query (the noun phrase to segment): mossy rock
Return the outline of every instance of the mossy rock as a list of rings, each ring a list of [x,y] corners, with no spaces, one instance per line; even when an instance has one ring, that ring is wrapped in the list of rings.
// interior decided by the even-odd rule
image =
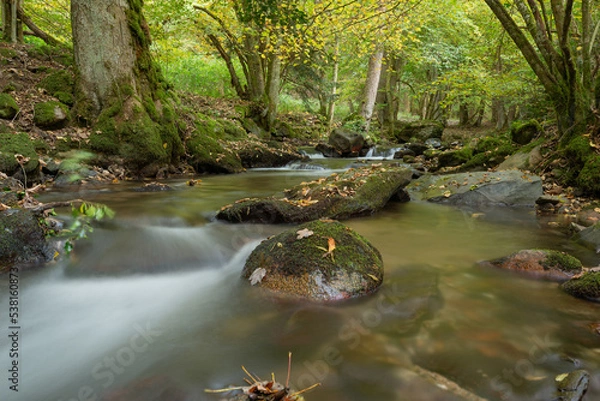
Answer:
[[[510,134],[512,141],[520,145],[524,145],[528,144],[543,131],[541,125],[535,120],[529,120],[527,121],[516,121],[511,124]]]
[[[469,161],[472,157],[472,151],[469,147],[461,149],[443,151],[437,155],[438,161],[438,168],[449,167],[455,167],[463,164]]]
[[[127,106],[131,111],[126,119],[122,114],[123,105],[116,102],[110,107],[105,109],[98,118],[91,135],[89,142],[91,149],[109,155],[116,155],[122,157],[129,168],[138,171],[149,165],[165,163],[174,161],[183,152],[183,148],[178,137],[175,124],[167,121],[163,124],[153,121],[141,103],[137,99],[133,99]]]
[[[218,121],[222,126],[225,134],[229,137],[233,139],[242,139],[247,137],[247,133],[240,123],[236,121],[227,119],[218,119]]]
[[[600,271],[588,271],[581,276],[576,278],[573,278],[562,285],[562,289],[572,296],[589,300],[600,302]]]
[[[0,236],[0,272],[15,265],[23,266],[36,265],[52,260],[53,252],[46,240],[44,235],[44,231],[39,224],[37,218],[29,211],[17,209],[8,209],[0,213],[0,232],[4,234]]]
[[[281,167],[295,161],[305,160],[305,156],[302,155],[295,150],[281,145],[277,147],[267,145],[261,142],[245,140],[237,145],[237,152],[244,168],[262,168]]]
[[[59,129],[65,127],[69,121],[70,117],[69,107],[57,101],[44,102],[36,103],[34,107],[34,123],[39,127],[47,129]]]
[[[363,237],[337,221],[328,220],[310,222],[288,230],[262,242],[249,256],[243,269],[242,276],[253,284],[285,296],[320,302],[337,301],[364,296],[373,293],[382,285],[384,272],[382,257],[378,250]]]
[[[512,155],[517,151],[518,147],[513,143],[511,139],[505,136],[488,136],[480,139],[473,145],[467,147],[464,149],[471,149],[472,155],[462,166],[460,170],[469,171],[480,168],[490,168],[498,165],[505,161],[506,157]]]
[[[16,116],[20,109],[14,98],[10,95],[6,93],[0,93],[0,118],[5,119],[12,119]]]
[[[357,169],[351,169],[341,174],[334,174],[329,177],[306,183],[302,183],[284,192],[285,197],[274,197],[243,199],[222,208],[216,217],[230,222],[244,222],[274,224],[287,223],[301,223],[326,217],[339,220],[372,214],[383,208],[393,196],[405,187],[410,181],[412,177],[411,170],[400,167],[383,168],[379,167],[366,167]]]
[[[194,132],[185,144],[189,155],[188,163],[199,173],[215,173],[219,174],[236,173],[244,171],[244,168],[238,155],[230,150],[225,148],[218,140],[213,137],[208,135],[204,132]]]
[[[24,133],[17,134],[7,133],[0,133],[0,172],[3,172],[8,175],[12,175],[18,172],[21,168],[15,157],[15,155],[19,154],[30,160],[24,164],[25,173],[30,174],[37,172],[39,165],[38,155],[36,153],[34,144],[30,139],[28,135]]]
[[[74,88],[74,80],[71,73],[65,70],[60,70],[51,73],[39,82],[39,86],[47,91],[52,96],[56,97],[61,102],[70,106],[72,106],[74,102],[74,98],[73,94]]]
[[[535,201],[543,195],[542,182],[540,177],[532,174],[526,174],[516,170],[507,171],[462,173],[442,175],[425,175],[410,183],[406,188],[412,199],[428,201],[453,205],[464,205],[477,207],[494,205],[535,207]]]
[[[576,182],[577,186],[586,193],[590,195],[596,196],[600,195],[600,156],[596,155],[592,155],[587,158],[583,167],[580,171],[577,177]]]
[[[582,263],[576,258],[563,252],[551,250],[522,250],[505,257],[480,263],[481,265],[494,267],[517,272],[526,276],[553,281],[563,282],[582,272]]]
[[[444,124],[438,121],[428,120],[422,120],[418,121],[415,121],[403,124],[400,128],[393,133],[397,140],[401,142],[410,142],[415,139],[419,142],[424,143],[427,139],[436,138],[441,138],[444,130]]]

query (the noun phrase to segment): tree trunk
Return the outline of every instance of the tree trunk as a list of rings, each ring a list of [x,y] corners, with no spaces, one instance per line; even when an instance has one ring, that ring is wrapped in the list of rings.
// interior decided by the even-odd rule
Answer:
[[[150,38],[148,27],[142,13],[142,2],[138,0],[71,0],[71,11],[75,64],[77,70],[75,112],[79,121],[93,126],[93,133],[90,138],[90,146],[97,151],[121,156],[130,167],[139,170],[147,166],[176,161],[183,152],[183,146],[175,125],[172,98],[149,52]]]
[[[328,132],[332,131],[333,127],[335,112],[337,97],[337,91],[339,68],[339,40],[336,35],[335,45],[333,73],[331,93],[328,104],[327,116],[328,126]]]
[[[382,63],[384,51],[381,45],[369,59],[367,74],[367,78],[365,86],[361,116],[366,120],[366,132],[369,133],[370,122],[374,112],[374,108],[376,101],[379,83],[382,67]]]
[[[574,134],[582,133],[590,119],[591,100],[599,88],[589,84],[592,76],[592,59],[600,56],[596,50],[594,55],[591,34],[591,2],[587,0],[582,1],[581,14],[582,27],[570,28],[577,21],[573,14],[574,0],[551,0],[552,27],[542,17],[544,11],[535,1],[515,0],[514,3],[525,23],[523,28],[514,20],[505,6],[505,2],[500,0],[484,0],[498,19],[535,73],[546,92],[552,100],[557,119],[558,130],[563,134],[562,145],[566,144]],[[573,38],[572,33],[581,29],[581,49],[571,48],[578,41]],[[581,64],[572,54],[581,50],[582,58]]]
[[[23,42],[23,32],[22,23],[18,16],[18,10],[21,4],[22,0],[2,0],[2,14],[3,40],[9,42],[14,43]]]

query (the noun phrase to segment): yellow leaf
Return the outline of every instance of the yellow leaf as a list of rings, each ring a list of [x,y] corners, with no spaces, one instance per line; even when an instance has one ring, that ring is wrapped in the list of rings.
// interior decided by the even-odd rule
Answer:
[[[167,149],[168,145],[167,143],[163,143],[163,148],[166,149]]]
[[[334,249],[335,251],[336,245],[334,238],[330,237],[328,239],[328,251],[329,253],[333,252]]]

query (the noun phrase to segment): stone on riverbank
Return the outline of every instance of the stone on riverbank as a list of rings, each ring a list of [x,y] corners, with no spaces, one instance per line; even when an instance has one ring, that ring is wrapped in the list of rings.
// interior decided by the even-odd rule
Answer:
[[[517,272],[532,277],[561,282],[568,280],[575,275],[582,272],[582,264],[578,259],[562,252],[551,250],[522,250],[505,257],[479,263],[483,266],[489,266]]]
[[[307,223],[284,232],[262,242],[250,255],[243,270],[242,277],[251,281],[251,283],[287,296],[321,302],[335,301],[363,296],[374,292],[383,283],[383,263],[380,253],[363,237],[337,221],[329,220],[320,220]]]
[[[306,183],[302,183],[284,192],[287,197],[281,198],[274,197],[241,199],[230,205],[224,206],[217,215],[217,219],[233,222],[244,222],[274,224],[287,223],[301,223],[325,217],[339,220],[359,216],[371,214],[383,208],[393,196],[410,182],[413,173],[408,169],[399,167],[384,168],[374,166],[355,169],[351,169],[341,174],[334,174],[329,177]]]
[[[562,285],[562,289],[569,294],[576,297],[593,301],[600,302],[600,271],[596,271],[590,270],[581,275],[566,282]]]
[[[17,209],[9,209],[4,211],[0,212],[0,251],[0,271],[4,271],[12,266],[25,266],[41,264],[52,260],[54,252],[48,243],[45,238],[43,229],[40,226],[36,217],[30,211]]]
[[[541,177],[514,170],[509,171],[487,172],[478,172],[444,175],[426,175],[410,183],[406,188],[413,200],[425,200],[453,205],[481,206],[496,205],[533,207],[537,199],[543,194]]]

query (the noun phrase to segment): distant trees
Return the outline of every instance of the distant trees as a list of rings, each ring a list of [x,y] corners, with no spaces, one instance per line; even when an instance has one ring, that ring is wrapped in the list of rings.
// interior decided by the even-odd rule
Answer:
[[[579,3],[572,0],[531,1],[515,0],[509,3],[499,0],[484,0],[521,52],[543,86],[551,100],[555,111],[559,129],[563,136],[563,144],[575,134],[584,132],[587,124],[600,122],[600,9],[596,0],[583,0]]]
[[[2,37],[4,41],[16,43],[19,42],[23,42],[23,25],[21,20],[18,15],[19,8],[22,8],[22,4],[23,0],[1,0],[2,24]]]

